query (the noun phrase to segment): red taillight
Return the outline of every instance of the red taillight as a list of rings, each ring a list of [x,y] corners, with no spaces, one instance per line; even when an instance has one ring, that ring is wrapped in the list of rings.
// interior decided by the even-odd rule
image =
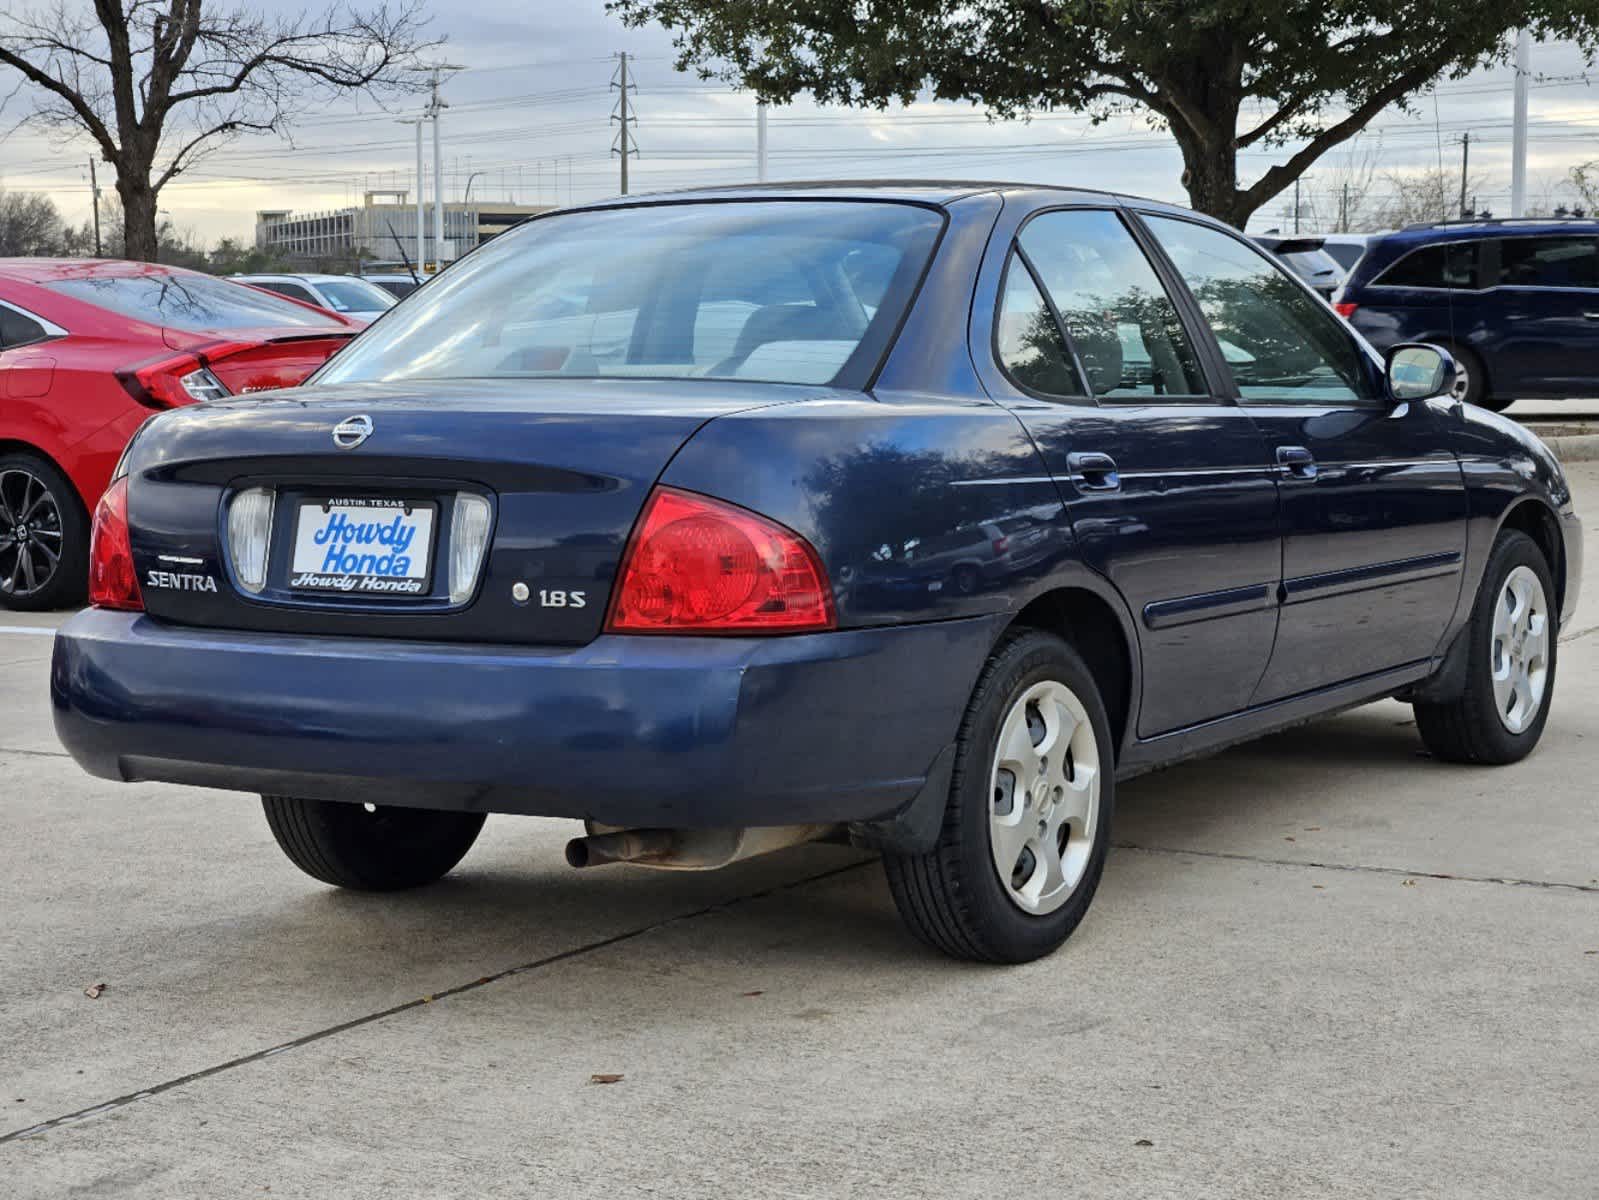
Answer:
[[[255,344],[222,342],[206,346],[196,351],[153,360],[116,373],[117,379],[135,400],[146,407],[157,409],[171,408],[206,400],[225,398],[231,393],[209,370],[209,364],[251,347]]]
[[[633,632],[792,632],[831,629],[835,624],[833,603],[824,568],[812,547],[793,531],[745,509],[692,493],[659,486],[651,495],[623,559],[607,625],[610,630]]]
[[[92,606],[129,611],[143,611],[143,604],[132,558],[127,517],[127,480],[126,476],[114,480],[100,500],[94,515],[90,540],[89,599]]]
[[[1008,536],[1000,536],[992,540],[992,547],[993,551],[996,556],[1002,555],[1008,551],[1010,539]]]
[[[1346,319],[1350,318],[1354,314],[1358,307],[1357,303],[1347,302],[1338,302],[1333,305],[1340,316]]]

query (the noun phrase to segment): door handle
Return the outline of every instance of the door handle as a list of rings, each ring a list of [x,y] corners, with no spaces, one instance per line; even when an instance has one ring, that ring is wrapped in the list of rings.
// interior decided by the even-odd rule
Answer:
[[[1113,458],[1107,454],[1095,452],[1069,453],[1067,463],[1071,480],[1079,487],[1085,490],[1102,491],[1114,491],[1120,488],[1120,478],[1117,466]]]
[[[1308,449],[1298,446],[1281,446],[1276,449],[1276,457],[1281,473],[1290,478],[1308,480],[1314,480],[1317,475],[1317,467],[1314,457]]]

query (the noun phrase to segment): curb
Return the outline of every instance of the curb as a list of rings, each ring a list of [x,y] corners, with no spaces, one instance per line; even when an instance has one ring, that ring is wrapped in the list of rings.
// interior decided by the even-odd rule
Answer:
[[[1599,461],[1599,434],[1580,434],[1561,436],[1540,436],[1562,463],[1590,462]],[[1536,427],[1530,427],[1536,433]]]

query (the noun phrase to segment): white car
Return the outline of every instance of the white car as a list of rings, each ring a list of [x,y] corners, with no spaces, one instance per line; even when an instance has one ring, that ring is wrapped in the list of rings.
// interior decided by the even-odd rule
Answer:
[[[360,277],[328,274],[249,274],[231,276],[235,280],[329,310],[340,315],[370,322],[398,302],[390,292]]]

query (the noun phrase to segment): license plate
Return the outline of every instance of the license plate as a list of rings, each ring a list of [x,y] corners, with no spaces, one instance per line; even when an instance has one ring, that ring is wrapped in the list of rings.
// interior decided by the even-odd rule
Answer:
[[[289,584],[293,589],[362,594],[414,596],[427,592],[436,508],[432,503],[344,498],[301,504],[297,515]]]

